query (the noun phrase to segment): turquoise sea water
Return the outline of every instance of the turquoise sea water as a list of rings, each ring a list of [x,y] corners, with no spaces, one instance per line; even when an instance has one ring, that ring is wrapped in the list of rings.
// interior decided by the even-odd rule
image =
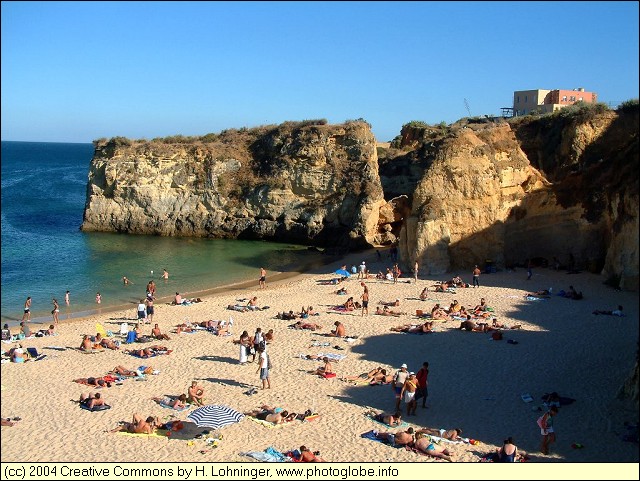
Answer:
[[[32,321],[51,322],[52,298],[56,298],[61,306],[60,319],[94,310],[98,307],[94,300],[98,291],[102,297],[101,308],[131,304],[144,297],[146,285],[151,278],[157,283],[157,297],[171,296],[177,291],[187,297],[192,293],[238,282],[258,279],[260,266],[264,266],[268,273],[283,271],[318,259],[318,255],[308,251],[305,247],[271,242],[147,236],[109,233],[85,233],[80,231],[85,201],[89,167],[93,152],[93,144],[36,143],[3,141],[1,145],[2,163],[2,220],[1,318],[11,325],[20,320],[27,295],[32,297]],[[64,300],[66,290],[70,291],[70,308],[65,307]],[[165,281],[160,277],[165,267],[171,276]],[[122,276],[128,276],[132,285],[124,286]]]

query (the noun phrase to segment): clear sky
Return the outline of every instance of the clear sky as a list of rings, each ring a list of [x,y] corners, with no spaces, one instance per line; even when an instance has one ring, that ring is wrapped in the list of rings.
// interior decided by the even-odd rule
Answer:
[[[325,118],[332,124],[362,117],[370,123],[378,141],[388,141],[399,134],[402,125],[413,120],[450,123],[468,115],[465,98],[472,116],[500,114],[500,107],[511,106],[514,90],[584,88],[597,94],[603,103],[639,98],[639,53],[638,2],[135,2],[2,2],[1,23],[1,140],[88,142],[101,137],[155,138],[170,135],[201,135],[226,129],[280,123],[284,121]]]

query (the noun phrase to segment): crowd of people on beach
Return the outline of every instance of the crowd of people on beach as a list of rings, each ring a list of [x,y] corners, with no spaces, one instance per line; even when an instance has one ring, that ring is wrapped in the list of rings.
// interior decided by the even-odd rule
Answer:
[[[430,334],[449,321],[455,325],[451,328],[459,331],[488,333],[522,328],[520,324],[508,326],[498,321],[498,315],[482,296],[476,305],[463,306],[456,298],[447,305],[441,300],[435,301],[429,298],[430,293],[454,294],[461,288],[480,288],[481,269],[476,265],[471,272],[471,286],[458,276],[421,288],[415,299],[424,302],[435,302],[430,308],[416,311],[416,321],[390,327],[389,331],[406,334]],[[370,411],[364,413],[389,428],[403,428],[405,418],[415,417],[419,406],[426,409],[429,392],[429,361],[424,361],[414,373],[405,362],[396,370],[379,366],[355,376],[344,375],[336,364],[340,360],[326,356],[306,356],[323,364],[308,372],[324,379],[338,378],[346,382],[375,386],[386,385],[391,387],[394,403],[394,412]],[[141,359],[172,352],[164,345],[154,345],[138,348],[131,345],[136,342],[171,341],[173,337],[163,333],[155,319],[156,282],[150,280],[136,307],[136,322],[126,333],[126,340],[100,332],[83,335],[78,350],[88,352],[104,349],[129,353]],[[397,431],[374,431],[375,438],[394,446],[403,446],[448,462],[455,459],[455,448],[445,446],[440,440],[470,443],[467,438],[462,438],[463,429],[408,428]],[[262,390],[272,389],[271,376],[272,365],[271,352],[275,339],[274,329],[263,330],[258,326],[252,334],[245,330],[231,341],[238,346],[238,365],[255,366],[258,385]],[[357,267],[352,265],[351,274],[357,274],[359,286],[358,292],[327,310],[327,314],[354,313],[363,317],[369,315],[370,294],[368,282],[375,281],[397,284],[403,280],[396,253],[393,265],[372,275],[364,261]],[[154,397],[153,401],[175,410],[182,410],[190,405],[205,406],[205,388],[194,379],[185,392],[171,396]],[[311,319],[322,314],[306,304],[299,310],[283,310],[275,314],[274,319],[294,321],[288,328],[316,333],[324,331],[323,326]],[[134,413],[131,422],[122,422],[110,431],[149,434],[160,428],[181,429],[179,421],[169,425],[161,423],[157,417]],[[186,321],[175,326],[175,335],[206,330],[220,337],[232,335],[233,320],[225,321],[211,320],[194,323]],[[296,419],[298,415],[279,408],[263,405],[258,409],[244,414],[278,425]],[[538,420],[542,438],[541,453],[548,454],[555,437],[553,423],[558,411],[554,405]],[[408,317],[402,299],[378,300],[374,314],[379,316]],[[512,437],[507,437],[491,459],[497,462],[513,462],[525,456],[519,452]],[[227,309],[240,313],[263,311],[270,307],[260,305],[257,295],[228,304]],[[332,338],[357,339],[343,322],[337,320],[323,335]],[[25,301],[19,335],[20,339],[31,337],[30,321],[31,296]],[[101,393],[83,394],[78,401],[83,406],[92,409],[105,405],[106,401]],[[59,324],[59,303],[53,298],[52,323],[48,329],[39,331],[42,335],[55,335]],[[11,361],[18,363],[27,361],[29,355],[19,343],[8,352]],[[108,375],[134,377],[145,375],[138,370],[118,365]],[[177,291],[170,305],[179,306],[202,302],[198,297],[186,299]],[[303,445],[299,452],[302,461],[319,462],[325,461]],[[618,305],[617,309],[592,311],[594,315],[623,316],[623,307]],[[2,341],[9,342],[18,340],[6,323],[2,331]],[[571,286],[563,296],[575,300],[582,299],[583,295]],[[261,266],[257,289],[266,289],[266,270]],[[417,285],[420,266],[416,260],[412,270],[412,282]],[[526,294],[542,298],[551,295],[550,289]],[[347,284],[334,291],[337,296],[348,296]],[[148,335],[142,334],[143,325],[153,326]],[[67,289],[64,304],[70,306],[70,293]],[[131,281],[124,275],[122,281],[125,286],[131,285]],[[108,385],[106,380],[101,384],[94,378],[96,386]],[[169,275],[165,268],[162,277],[166,280]],[[345,284],[346,276],[335,282]],[[95,302],[100,303],[99,292]]]

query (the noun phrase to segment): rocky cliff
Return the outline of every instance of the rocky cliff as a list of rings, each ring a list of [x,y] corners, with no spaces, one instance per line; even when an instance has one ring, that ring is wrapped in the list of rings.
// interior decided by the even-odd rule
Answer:
[[[364,120],[335,125],[311,121],[228,131],[197,138],[176,138],[133,141],[119,138],[97,141],[89,175],[83,229],[164,235],[258,238],[349,249],[397,243],[405,269],[418,259],[424,273],[441,274],[453,269],[467,269],[490,260],[499,268],[522,264],[529,258],[558,259],[564,266],[600,273],[612,286],[638,290],[638,106],[616,111],[587,107],[567,108],[557,114],[509,120],[464,119],[451,125],[428,126],[420,123],[408,124],[390,146],[377,147],[369,126]]]
[[[522,264],[527,258],[558,258],[561,264],[600,273],[613,285],[626,289],[638,290],[638,108],[627,112],[580,110],[562,115],[523,118],[510,121],[459,122],[447,128],[438,127],[404,130],[380,160],[380,175],[385,191],[391,190],[395,196],[406,194],[412,206],[394,230],[398,237],[401,256],[407,268],[417,259],[430,274],[438,274],[491,261],[499,267]],[[393,177],[396,172],[404,173],[404,183],[397,182]]]
[[[179,137],[149,141],[135,141],[119,138],[97,141],[90,171],[82,230],[88,231],[110,231],[171,236],[202,236],[267,239],[357,249],[371,245],[377,224],[379,208],[384,202],[379,179],[375,140],[367,123],[356,121],[338,125],[328,125],[322,121],[306,121],[252,129],[230,130],[197,138]]]

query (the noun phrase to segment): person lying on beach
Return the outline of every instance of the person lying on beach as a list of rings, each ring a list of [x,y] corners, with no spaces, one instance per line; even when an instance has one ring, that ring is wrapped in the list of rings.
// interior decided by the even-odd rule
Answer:
[[[10,358],[11,362],[23,363],[29,359],[29,355],[23,348],[21,344],[9,350],[8,354]]]
[[[200,325],[200,327],[205,327],[209,331],[213,333],[217,336],[226,336],[229,331],[229,327],[225,321],[219,320],[210,320],[208,321],[204,321]]]
[[[450,287],[448,283],[449,282],[444,281],[443,282],[433,285],[434,292],[446,292]]]
[[[136,355],[142,358],[147,358],[162,354],[166,354],[170,352],[170,350],[164,346],[153,345],[149,347],[137,350],[131,350],[126,352]]]
[[[343,287],[339,289],[335,292],[338,295],[346,295],[347,293],[347,289],[344,287]]]
[[[235,305],[229,304],[227,307],[228,310],[233,310],[239,312],[246,312],[250,310],[246,305]]]
[[[138,376],[138,372],[136,370],[132,370],[128,369],[121,365],[117,365],[109,372],[112,373],[117,374],[123,376],[130,377],[134,377]]]
[[[412,445],[414,442],[414,431],[413,427],[409,427],[406,431],[399,431],[395,433],[391,432],[384,432],[374,431],[376,438],[384,441],[392,446],[399,446]]]
[[[12,418],[2,418],[1,421],[1,425],[4,426],[10,426],[8,427],[14,426],[17,422],[21,421],[21,418],[19,417],[16,417]]]
[[[258,409],[253,410],[249,412],[245,412],[244,414],[255,418],[259,420],[266,421],[275,424],[280,424],[284,423],[289,415],[288,411],[284,410],[281,408],[273,408],[265,405]]]
[[[432,332],[433,325],[433,321],[426,321],[425,323],[420,325],[410,324],[403,324],[405,325],[390,328],[390,331],[396,332],[415,333],[422,332],[427,333]]]
[[[452,462],[452,453],[448,449],[433,442],[429,436],[426,436],[416,440],[414,444],[414,448],[425,453],[435,457],[443,459],[447,461]]]
[[[159,422],[157,418],[151,415],[144,420],[140,414],[135,413],[131,423],[124,422],[120,425],[110,431],[112,433],[122,431],[141,434],[152,434],[158,426]]]
[[[151,399],[159,404],[170,407],[177,410],[186,408],[186,404],[187,398],[186,394],[181,394],[180,396],[173,398],[165,396],[161,398],[157,396]]]
[[[288,313],[283,311],[282,313],[277,313],[276,316],[277,319],[286,320],[293,320],[297,318],[296,314],[291,309]]]
[[[158,324],[156,323],[151,331],[151,336],[159,340],[170,340],[169,336],[165,334],[161,333],[161,331]]]
[[[526,293],[524,297],[534,297],[543,298],[550,297],[550,293],[548,289],[544,289],[538,291]]]
[[[89,395],[81,394],[80,397],[79,402],[85,406],[90,409],[94,408],[96,406],[100,406],[106,404],[102,398],[100,393],[96,393],[95,395],[87,394]]]
[[[377,305],[375,315],[391,316],[398,317],[401,315],[406,315],[406,313],[398,311],[391,310],[388,306],[385,305],[382,309],[378,306]]]
[[[462,432],[462,428],[457,428],[449,430],[432,428],[422,428],[416,431],[416,439],[422,438],[424,434],[429,435],[436,436],[453,441],[457,441],[461,440],[460,435]]]
[[[48,336],[57,335],[57,333],[55,330],[55,326],[56,325],[53,324],[49,325],[48,329],[40,329],[36,334],[37,337]]]
[[[624,316],[623,310],[623,306],[622,305],[618,305],[617,309],[613,310],[595,310],[594,309],[593,314],[598,315],[609,315],[621,317]]]
[[[396,298],[395,301],[388,301],[390,302],[383,301],[379,301],[378,304],[390,307],[399,307],[400,303],[400,299]]]
[[[318,451],[313,452],[308,448],[303,445],[299,447],[300,455],[300,462],[326,462],[325,460],[319,457],[320,452]]]
[[[294,329],[303,330],[309,330],[314,331],[322,329],[322,326],[319,325],[315,323],[305,322],[304,323],[300,320],[290,326]]]
[[[204,405],[204,388],[201,386],[194,380],[191,385],[188,389],[187,396],[187,401],[192,404],[195,404],[200,406]]]
[[[419,296],[419,299],[425,301],[423,300],[427,300],[428,296],[428,287],[425,287],[422,291]]]
[[[113,340],[108,338],[101,338],[100,340],[100,344],[103,348],[107,348],[113,350],[118,350],[120,349],[118,344]],[[101,337],[99,333],[96,337],[97,340],[99,335]]]
[[[384,375],[387,372],[381,367],[377,367],[366,373],[363,373],[357,376],[346,376],[339,379],[346,381],[366,381],[370,382],[376,375],[384,371]]]
[[[462,279],[462,278],[458,276],[456,276],[447,282],[450,287],[469,287]]]
[[[339,321],[335,321],[334,325],[336,326],[336,329],[327,334],[327,336],[334,337],[345,337],[346,333],[345,326]]]
[[[328,357],[323,357],[322,360],[324,363],[324,365],[317,368],[315,372],[315,374],[320,375],[318,376],[326,377],[327,374],[334,374],[333,368],[331,362]]]
[[[393,414],[389,414],[382,412],[377,412],[373,409],[365,413],[365,415],[369,416],[373,419],[387,425],[391,427],[396,427],[402,425],[402,413],[399,411],[397,411]]]

